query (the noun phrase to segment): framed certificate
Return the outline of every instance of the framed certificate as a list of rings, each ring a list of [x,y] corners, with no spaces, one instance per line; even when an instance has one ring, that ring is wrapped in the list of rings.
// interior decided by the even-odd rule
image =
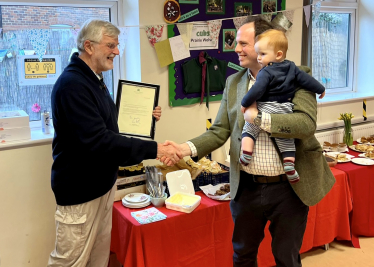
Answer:
[[[116,102],[118,118],[118,122],[119,132],[124,135],[135,136],[137,137],[154,139],[155,129],[155,119],[152,115],[153,110],[158,104],[159,90],[160,86],[156,85],[123,80],[119,80]]]

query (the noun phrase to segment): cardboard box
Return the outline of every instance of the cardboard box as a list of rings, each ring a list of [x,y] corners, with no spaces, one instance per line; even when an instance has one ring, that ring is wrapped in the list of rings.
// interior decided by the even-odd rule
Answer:
[[[30,127],[20,127],[20,128],[0,129],[0,142],[6,142],[24,140],[31,139],[31,132]]]
[[[114,201],[121,201],[124,196],[130,193],[146,193],[146,187],[144,183],[143,185],[141,185],[130,187],[124,189],[118,190],[116,190],[115,195]]]
[[[130,193],[146,193],[145,179],[145,175],[141,174],[143,175],[139,175],[127,177],[118,177],[117,182],[116,180],[117,189],[115,193],[115,197],[114,201],[120,201],[126,195]]]
[[[0,129],[18,128],[29,127],[29,117],[27,113],[25,111],[21,110],[16,110],[18,111],[1,111],[0,114]]]

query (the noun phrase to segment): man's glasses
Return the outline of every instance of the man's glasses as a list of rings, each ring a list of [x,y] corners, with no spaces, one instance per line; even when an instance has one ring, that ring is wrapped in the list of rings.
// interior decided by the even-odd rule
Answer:
[[[120,44],[118,43],[119,44],[112,43],[107,43],[105,44],[109,49],[113,50],[117,47],[118,49]],[[88,40],[91,42],[95,43],[100,44],[99,42]]]

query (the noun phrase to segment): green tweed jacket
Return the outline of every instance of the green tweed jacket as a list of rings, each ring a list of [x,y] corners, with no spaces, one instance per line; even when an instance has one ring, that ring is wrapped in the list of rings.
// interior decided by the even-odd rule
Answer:
[[[271,137],[288,138],[295,138],[296,154],[295,167],[300,176],[300,180],[297,184],[292,184],[292,187],[303,203],[309,206],[316,205],[329,191],[335,183],[335,179],[323,155],[321,146],[314,135],[316,128],[317,106],[316,97],[314,93],[303,89],[298,89],[293,100],[294,107],[293,114],[271,114]],[[231,198],[235,197],[238,189],[240,178],[240,169],[239,158],[241,146],[241,135],[244,124],[244,118],[240,110],[240,104],[242,99],[247,92],[249,81],[246,69],[228,77],[219,110],[214,123],[207,132],[191,140],[190,141],[196,146],[198,154],[198,160],[223,145],[230,136],[230,178]],[[301,70],[310,73],[309,67],[300,67]]]

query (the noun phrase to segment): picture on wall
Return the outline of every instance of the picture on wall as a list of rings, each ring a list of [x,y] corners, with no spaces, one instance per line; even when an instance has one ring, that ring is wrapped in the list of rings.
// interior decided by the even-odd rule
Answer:
[[[261,11],[262,9],[262,14],[269,13],[276,13],[277,9],[277,0],[262,0],[262,6]]]
[[[225,0],[206,0],[206,13],[209,14],[225,14]]]
[[[223,29],[223,48],[223,52],[228,52],[235,51],[236,41],[236,29]]]
[[[179,4],[199,4],[199,0],[179,0]]]
[[[235,3],[235,17],[244,16],[252,15],[252,3],[237,3],[239,2]]]

